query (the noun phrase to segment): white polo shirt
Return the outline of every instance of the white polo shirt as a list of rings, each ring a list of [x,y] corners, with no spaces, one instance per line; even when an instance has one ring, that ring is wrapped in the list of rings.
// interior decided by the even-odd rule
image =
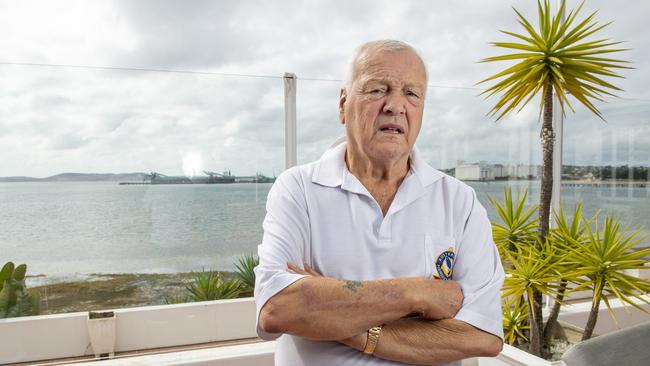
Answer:
[[[286,263],[290,262],[300,266],[303,259],[324,276],[347,280],[371,280],[418,276],[429,278],[433,275],[449,276],[460,284],[464,295],[462,307],[455,318],[503,338],[500,293],[504,275],[497,249],[493,243],[490,222],[473,189],[465,184],[434,169],[420,158],[415,147],[411,154],[411,170],[402,182],[386,215],[360,181],[348,171],[344,159],[347,144],[340,141],[315,162],[289,169],[278,177],[268,195],[263,240],[258,249],[261,264],[255,269],[256,277],[255,296],[258,318],[262,306],[274,295],[304,276],[288,272]],[[264,333],[257,323],[260,338],[269,340],[276,339],[275,366],[388,365],[403,365],[369,356],[336,342],[312,341],[297,336]],[[461,365],[456,362],[446,365]]]

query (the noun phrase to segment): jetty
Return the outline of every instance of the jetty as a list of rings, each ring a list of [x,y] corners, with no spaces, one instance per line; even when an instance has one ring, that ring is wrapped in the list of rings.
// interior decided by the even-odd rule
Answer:
[[[244,183],[274,183],[277,177],[268,177],[260,173],[258,173],[252,176],[235,176],[228,170],[222,173],[218,173],[209,171],[204,171],[205,176],[195,176],[191,177],[183,176],[168,176],[161,173],[155,172],[145,175],[142,181],[123,182],[119,182],[119,185],[150,185],[173,184],[221,184]]]
[[[613,187],[622,188],[646,188],[650,185],[648,181],[569,181],[563,180],[561,185],[564,187],[584,187],[609,188]]]

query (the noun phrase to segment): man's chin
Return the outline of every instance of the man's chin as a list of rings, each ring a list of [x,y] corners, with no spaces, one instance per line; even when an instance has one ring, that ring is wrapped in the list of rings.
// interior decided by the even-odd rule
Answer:
[[[397,160],[405,158],[410,154],[410,149],[402,144],[390,143],[382,143],[377,146],[372,150],[372,154],[374,158],[381,160]]]

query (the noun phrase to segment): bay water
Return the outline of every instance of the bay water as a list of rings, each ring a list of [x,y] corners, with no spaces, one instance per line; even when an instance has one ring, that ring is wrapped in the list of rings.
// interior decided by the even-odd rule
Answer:
[[[194,271],[203,269],[232,270],[236,259],[243,254],[254,253],[262,237],[262,223],[265,213],[265,202],[271,184],[157,185],[119,185],[115,182],[68,182],[62,183],[30,182],[26,183],[0,183],[0,262],[11,260],[17,263],[27,263],[31,275],[44,275],[31,280],[33,285],[87,277],[100,273],[168,273]],[[563,205],[570,211],[579,200],[583,202],[585,212],[588,216],[599,210],[620,214],[623,223],[634,229],[642,227],[642,235],[647,236],[642,246],[650,246],[650,188],[626,186],[582,186],[562,188]],[[514,192],[528,189],[530,203],[538,201],[539,181],[511,181],[507,182],[469,182],[493,221],[498,218],[488,199],[488,194],[501,199],[504,187],[511,186]]]

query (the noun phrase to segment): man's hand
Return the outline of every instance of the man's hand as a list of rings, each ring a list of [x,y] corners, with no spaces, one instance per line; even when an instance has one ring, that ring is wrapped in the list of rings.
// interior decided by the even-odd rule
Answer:
[[[463,301],[463,295],[460,286],[457,282],[450,280],[441,280],[433,277],[429,279],[423,278],[420,285],[416,286],[417,292],[414,293],[416,301],[416,313],[426,320],[433,320],[448,319],[453,318],[460,309]]]
[[[290,272],[303,275],[306,275],[318,277],[323,277],[322,275],[311,267],[304,261],[303,262],[304,269],[302,269],[296,266],[291,263],[287,263],[288,268]]]

